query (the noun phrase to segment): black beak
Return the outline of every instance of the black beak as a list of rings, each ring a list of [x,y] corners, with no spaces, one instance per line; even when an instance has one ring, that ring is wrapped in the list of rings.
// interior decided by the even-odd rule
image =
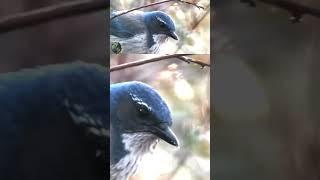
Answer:
[[[167,126],[165,127],[164,127],[160,129],[161,128],[157,128],[152,132],[156,135],[163,140],[170,144],[175,146],[179,146],[179,143],[177,138],[173,131]]]
[[[167,35],[176,40],[178,40],[178,38],[177,34],[173,31],[172,31],[167,34]]]

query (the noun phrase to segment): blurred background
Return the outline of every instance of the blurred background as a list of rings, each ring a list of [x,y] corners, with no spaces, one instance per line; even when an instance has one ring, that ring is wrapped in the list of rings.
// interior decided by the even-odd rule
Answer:
[[[103,37],[106,37],[109,30],[106,25],[106,13],[104,10],[67,18],[62,18],[39,25],[28,27],[5,33],[0,33],[0,73],[5,72],[18,70],[22,68],[31,68],[37,66],[48,64],[62,63],[79,60],[96,63],[103,65],[107,65],[106,56],[106,46],[108,45],[106,41]],[[67,2],[75,2],[78,0],[15,0],[11,1],[0,1],[0,19],[10,15],[11,16],[17,13],[33,10],[44,7],[56,5]]]
[[[318,180],[320,176],[320,123],[319,119],[320,115],[320,82],[320,60],[320,19],[309,16],[305,16],[300,23],[293,24],[289,21],[290,15],[287,11],[272,6],[257,2],[257,8],[251,8],[239,1],[229,0],[215,1],[214,34],[215,80],[214,78],[215,131],[213,143],[214,179],[219,180],[287,180]],[[315,8],[320,9],[320,2],[316,0],[287,0]]]
[[[210,0],[188,0],[188,2],[194,3],[201,6],[206,9],[200,9],[192,5],[183,3],[178,3],[174,1],[153,6],[141,9],[141,11],[155,11],[157,10],[162,11],[170,15],[175,23],[176,27],[176,32],[179,37],[178,41],[169,38],[168,42],[161,48],[159,53],[166,54],[188,53],[191,54],[210,54]],[[149,4],[159,2],[158,0],[120,0],[118,1],[111,1],[111,5],[110,3],[111,10],[127,10]]]
[[[210,180],[210,99],[210,70],[206,67],[202,69],[199,65],[191,64],[174,59],[169,59],[156,62],[111,72],[110,79],[111,83],[115,83],[134,80],[144,82],[155,88],[164,98],[172,111],[173,119],[173,130],[176,134],[180,142],[180,148],[177,148],[162,141],[161,140],[153,154],[148,154],[143,160],[142,165],[136,176],[129,180]],[[157,57],[157,55],[129,55],[123,54],[121,55],[112,55],[110,61],[111,67],[120,64],[133,61]],[[210,59],[209,55],[193,55],[192,58],[203,62],[210,63]]]

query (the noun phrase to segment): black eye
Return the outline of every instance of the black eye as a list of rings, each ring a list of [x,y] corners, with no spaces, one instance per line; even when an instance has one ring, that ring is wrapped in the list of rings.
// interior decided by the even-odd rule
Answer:
[[[159,22],[159,26],[162,28],[166,28],[166,24],[164,22],[160,21]]]
[[[142,103],[138,103],[137,106],[138,114],[141,116],[147,116],[151,114],[151,108],[146,105],[147,104]]]

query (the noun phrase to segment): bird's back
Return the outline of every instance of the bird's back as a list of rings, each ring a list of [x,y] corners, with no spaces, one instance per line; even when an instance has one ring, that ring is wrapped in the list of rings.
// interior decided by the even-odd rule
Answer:
[[[63,102],[67,97],[71,103],[77,104],[84,103],[91,108],[83,108],[89,114],[95,114],[103,119],[99,120],[103,122],[98,126],[103,126],[108,129],[109,123],[107,108],[108,95],[107,88],[105,86],[108,82],[106,71],[96,66],[83,63],[74,63],[74,64],[51,66],[38,69],[0,75],[0,102],[1,106],[0,133],[0,179],[12,180],[25,179],[35,180],[46,179],[46,180],[55,179],[67,180],[68,179],[104,179],[106,175],[106,148],[109,141],[106,136],[98,136],[88,131],[88,124],[77,124],[71,116],[68,108]],[[83,98],[77,101],[82,93]],[[99,109],[95,108],[101,106]]]
[[[140,11],[133,11],[114,18],[114,19],[111,20],[110,29],[110,42],[113,43],[119,43],[121,46],[121,51],[125,53],[145,54],[146,53],[157,53],[149,50],[151,49],[147,46],[148,36],[147,28],[144,23],[144,12]],[[111,17],[123,12],[124,11],[118,11],[112,13]]]
[[[143,12],[141,11],[135,11],[116,17],[110,21],[110,35],[112,35],[121,38],[130,38],[138,34],[141,34],[145,32],[144,17]],[[123,12],[124,11],[116,11],[112,12],[111,17],[112,17],[119,14]]]

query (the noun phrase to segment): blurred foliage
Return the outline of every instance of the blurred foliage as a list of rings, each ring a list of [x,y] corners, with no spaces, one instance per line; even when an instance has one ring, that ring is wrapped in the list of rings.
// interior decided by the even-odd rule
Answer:
[[[168,104],[172,111],[173,119],[173,130],[177,135],[180,142],[180,148],[178,149],[166,143],[161,142],[149,160],[145,160],[140,173],[132,179],[147,180],[153,179],[160,180],[181,180],[192,180],[197,179],[209,180],[210,168],[210,88],[210,72],[209,68],[201,69],[201,66],[187,63],[176,59],[168,59],[135,67],[129,68],[111,73],[111,83],[135,80],[144,82],[152,86],[159,91]],[[111,66],[128,62],[155,57],[157,55],[111,55]],[[190,57],[203,62],[209,63],[209,55],[195,55]]]
[[[190,0],[187,2],[191,2],[206,8],[204,9],[200,9],[192,5],[183,3],[178,3],[174,1],[141,9],[141,11],[153,11],[157,10],[165,12],[170,15],[173,19],[175,23],[176,27],[176,32],[180,39],[177,41],[170,38],[169,39],[165,46],[162,47],[159,53],[166,54],[177,53],[210,54],[210,0]],[[120,0],[118,1],[111,1],[111,10],[127,10],[156,2],[159,1],[151,0]]]

